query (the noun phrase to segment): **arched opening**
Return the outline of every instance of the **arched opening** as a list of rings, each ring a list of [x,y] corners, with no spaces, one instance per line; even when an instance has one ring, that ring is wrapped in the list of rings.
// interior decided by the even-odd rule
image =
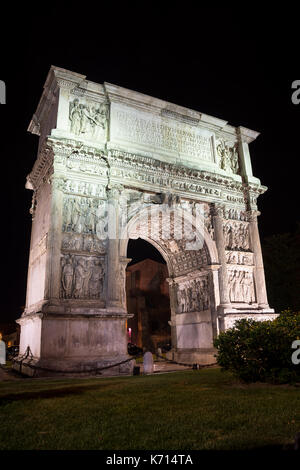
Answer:
[[[154,353],[159,347],[163,351],[168,351],[171,347],[171,328],[169,324],[171,317],[169,287],[167,280],[168,274],[168,269],[165,260],[159,252],[153,245],[142,239],[137,239],[129,239],[127,250],[127,257],[132,259],[128,265],[126,271],[126,285],[127,307],[128,313],[135,314],[133,318],[128,319],[127,327],[128,331],[128,341],[144,349],[149,350]]]

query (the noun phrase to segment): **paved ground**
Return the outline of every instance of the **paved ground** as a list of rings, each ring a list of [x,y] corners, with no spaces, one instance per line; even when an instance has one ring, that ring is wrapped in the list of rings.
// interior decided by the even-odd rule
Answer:
[[[156,361],[158,362],[154,362],[154,373],[165,373],[178,371],[191,370],[193,367],[184,366],[176,364],[160,361],[162,362]],[[18,375],[15,371],[7,371],[2,367],[0,365],[0,381],[12,381],[22,379],[22,376]],[[140,374],[143,374],[143,364],[141,363],[136,365],[140,367]],[[74,378],[70,375],[67,375],[60,378]],[[99,376],[94,376],[94,378],[98,377],[101,378],[106,377],[101,375]],[[47,377],[41,377],[43,379]],[[89,378],[88,376],[84,378]]]
[[[17,380],[17,379],[13,374],[6,371],[3,367],[4,366],[0,366],[0,381],[6,381]]]
[[[193,367],[184,366],[176,364],[166,362],[160,361],[162,362],[154,362],[154,373],[177,371],[184,370],[191,370],[192,368]],[[143,371],[143,367],[141,367],[141,372]]]

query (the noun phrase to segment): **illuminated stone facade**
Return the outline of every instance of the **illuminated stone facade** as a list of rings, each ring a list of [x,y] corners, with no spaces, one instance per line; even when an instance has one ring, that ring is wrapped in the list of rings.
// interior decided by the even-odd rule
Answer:
[[[223,120],[107,83],[99,84],[88,81],[85,76],[51,66],[40,102],[29,126],[29,131],[39,136],[38,157],[27,180],[27,188],[33,190],[31,213],[33,218],[29,265],[26,308],[19,322],[21,326],[20,355],[30,346],[36,365],[45,369],[83,371],[124,360],[128,357],[126,324],[128,317],[125,288],[128,239],[140,237],[153,244],[160,252],[167,263],[171,313],[172,349],[173,358],[182,361],[205,363],[214,361],[213,338],[239,318],[249,317],[261,320],[276,317],[268,305],[257,222],[257,197],[267,190],[253,174],[248,146],[259,134],[243,127],[233,127]],[[128,364],[116,368],[114,372],[125,372],[132,367]]]

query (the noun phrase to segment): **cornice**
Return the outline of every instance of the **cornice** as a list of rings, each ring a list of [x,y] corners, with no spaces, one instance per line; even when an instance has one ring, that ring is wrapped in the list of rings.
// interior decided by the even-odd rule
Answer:
[[[25,187],[26,189],[30,189],[36,191],[40,185],[42,180],[47,173],[50,167],[53,166],[53,151],[49,145],[45,141],[38,155],[38,157],[34,164],[33,168],[31,172],[27,177]]]
[[[193,169],[176,164],[164,162],[155,159],[151,157],[133,154],[119,150],[115,150],[111,149],[108,155],[108,159],[110,167],[125,167],[143,171],[154,171],[159,172],[165,176],[176,178],[186,178],[190,181],[201,182],[209,182],[227,187],[229,189],[235,189],[240,191],[244,189],[244,184],[229,177],[202,170]]]

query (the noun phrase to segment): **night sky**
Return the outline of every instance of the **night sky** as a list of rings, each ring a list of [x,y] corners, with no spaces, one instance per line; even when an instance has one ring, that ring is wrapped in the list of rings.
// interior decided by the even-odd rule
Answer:
[[[300,218],[298,208],[298,179],[300,105],[294,105],[291,100],[293,80],[300,79],[299,62],[299,16],[296,12],[273,8],[268,13],[249,5],[245,8],[225,9],[195,7],[199,2],[164,2],[164,9],[154,2],[132,2],[114,3],[110,9],[98,1],[99,13],[89,5],[51,7],[47,13],[29,12],[19,13],[19,18],[7,19],[9,32],[2,31],[1,46],[2,51],[0,79],[6,82],[7,104],[0,106],[1,124],[2,176],[1,180],[2,198],[2,288],[1,321],[17,319],[25,302],[26,281],[31,222],[29,211],[32,193],[24,188],[26,175],[30,172],[37,155],[38,137],[28,133],[27,128],[39,100],[51,64],[86,75],[87,79],[99,83],[108,82],[190,108],[228,121],[231,125],[247,127],[262,133],[250,146],[253,172],[269,189],[258,201],[262,214],[259,219],[261,237],[294,230]]]

